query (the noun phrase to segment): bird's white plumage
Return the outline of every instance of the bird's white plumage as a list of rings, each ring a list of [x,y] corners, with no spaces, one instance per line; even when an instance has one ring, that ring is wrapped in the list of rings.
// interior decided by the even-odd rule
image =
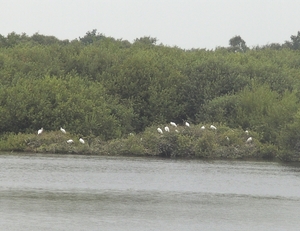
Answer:
[[[164,128],[166,132],[169,132],[170,130],[168,126],[167,126]]]
[[[177,127],[176,123],[174,122],[170,122],[171,125],[175,127]]]
[[[75,142],[71,139],[70,139],[68,140],[67,141],[68,144],[74,143]]]
[[[157,131],[161,134],[163,134],[163,132],[161,128],[157,128]]]
[[[204,130],[205,130],[205,126],[203,126],[199,129]]]
[[[38,130],[38,135],[42,133],[43,132],[43,128],[42,128]]]
[[[66,134],[66,130],[61,127],[60,130],[62,132],[65,134]]]
[[[213,125],[211,125],[210,128],[214,130],[218,129]]]
[[[85,142],[81,137],[79,140],[80,143],[84,144]]]
[[[185,122],[185,126],[190,127],[190,124],[187,122]]]
[[[252,142],[253,138],[252,140],[252,137],[249,137],[246,141],[246,143],[248,143]]]

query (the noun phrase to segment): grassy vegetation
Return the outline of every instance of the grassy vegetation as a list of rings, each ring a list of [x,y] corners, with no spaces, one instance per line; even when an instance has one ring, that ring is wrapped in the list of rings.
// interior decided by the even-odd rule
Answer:
[[[70,133],[64,134],[59,131],[44,131],[41,135],[20,133],[18,134],[7,134],[0,139],[0,150],[5,151],[18,151],[44,153],[79,154],[108,155],[150,156],[189,158],[228,159],[273,159],[289,161],[298,161],[291,156],[282,155],[275,145],[267,144],[262,144],[259,140],[259,134],[255,132],[251,131],[247,135],[243,129],[233,129],[221,124],[217,124],[217,130],[209,129],[210,124],[205,124],[205,129],[200,129],[204,124],[194,125],[189,127],[183,126],[173,127],[166,124],[161,124],[160,127],[169,126],[171,132],[165,132],[161,134],[156,131],[157,127],[149,127],[144,132],[137,134],[128,134],[126,137],[104,141],[96,137],[85,137],[85,144],[79,143],[79,137]],[[69,144],[66,142],[69,139],[73,139],[75,143]],[[248,143],[246,141],[250,136],[254,139]]]

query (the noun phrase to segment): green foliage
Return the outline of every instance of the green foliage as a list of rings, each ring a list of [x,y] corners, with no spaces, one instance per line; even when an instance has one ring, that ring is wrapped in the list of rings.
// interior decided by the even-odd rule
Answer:
[[[300,111],[298,110],[295,114],[292,121],[291,122],[286,124],[286,125],[281,131],[278,143],[283,151],[282,153],[283,155],[288,154],[284,152],[289,152],[295,154],[299,156],[300,150]]]
[[[3,135],[2,135],[0,139],[0,150],[5,151],[24,151],[26,148],[26,140],[30,135],[23,134],[19,133],[20,134],[16,135],[12,133],[7,133]]]
[[[221,97],[217,97],[212,100],[207,102],[203,107],[203,114],[201,115],[197,114],[197,118],[198,122],[201,118],[206,121],[216,121],[230,124],[232,127],[236,127],[235,120],[231,119],[234,118],[236,114],[238,97],[235,95],[226,95]]]
[[[279,157],[279,151],[277,146],[270,144],[263,144],[265,145],[261,145],[259,149],[259,155],[264,159],[273,159],[277,157]]]
[[[105,37],[103,34],[99,34],[99,32],[97,35],[97,30],[95,29],[91,30],[93,31],[88,31],[84,37],[79,39],[83,44],[87,45],[91,44],[96,41],[98,41]]]
[[[101,152],[106,155],[132,155],[136,156],[145,155],[145,153],[141,140],[140,140],[135,137],[128,137],[128,139],[120,139],[112,140],[108,142],[101,148],[102,150]]]
[[[237,105],[236,116],[235,120],[237,124],[244,128],[244,129],[249,128],[258,132],[262,135],[262,141],[267,142],[276,143],[279,134],[281,129],[285,127],[286,123],[292,120],[293,116],[297,110],[298,106],[298,100],[295,92],[291,92],[287,91],[282,95],[280,95],[276,92],[272,91],[267,85],[261,85],[255,84],[250,87],[240,92],[238,96],[239,98]]]
[[[216,145],[215,134],[214,134],[210,132],[209,133],[205,133],[205,135],[197,139],[196,142],[195,149],[197,150],[196,155],[196,156],[201,157],[205,157],[210,155],[215,151],[216,147]]]
[[[17,149],[22,142],[14,142],[23,134],[34,133],[43,126],[46,131],[56,131],[62,126],[72,133],[85,137],[94,151],[115,153],[172,156],[201,156],[212,155],[223,156],[230,151],[239,156],[241,152],[251,154],[254,150],[260,150],[261,155],[272,156],[281,155],[285,150],[295,156],[299,151],[297,141],[298,117],[300,80],[299,75],[300,63],[298,48],[299,34],[291,37],[291,41],[284,44],[272,44],[251,49],[247,47],[245,42],[239,35],[230,39],[230,47],[213,50],[198,49],[186,50],[157,44],[158,39],[150,37],[138,38],[132,43],[104,36],[95,29],[87,32],[82,38],[71,41],[58,39],[53,36],[46,36],[36,33],[30,36],[13,32],[5,36],[0,35],[0,135],[13,133],[17,134],[3,140],[2,145],[7,142],[12,149]],[[181,124],[185,120],[201,124],[218,123],[219,129],[215,132],[208,130],[202,131],[197,125],[189,128],[179,127],[180,132],[161,135],[149,130],[154,124],[164,124],[171,121]],[[224,128],[248,129],[256,133],[255,139],[264,143],[262,147],[256,143],[252,146],[245,146],[242,134]],[[60,150],[68,152],[72,150],[57,146],[54,140],[55,145],[48,150]],[[132,132],[138,134],[128,140],[126,136]],[[49,145],[39,146],[40,150],[46,150]],[[101,148],[104,141],[112,141],[107,143]],[[24,149],[23,143],[18,149]],[[236,148],[237,144],[245,148]],[[230,138],[225,140],[224,135]]]
[[[183,93],[184,101],[188,102],[185,110],[189,118],[195,118],[195,114],[199,119],[205,119],[204,112],[205,109],[203,108],[207,102],[217,97],[223,96],[234,93],[240,90],[246,86],[249,80],[239,73],[238,74],[239,67],[232,65],[226,57],[207,54],[206,60],[201,60],[186,68],[186,75],[187,77],[183,83]]]
[[[236,52],[244,52],[249,49],[246,45],[246,43],[240,36],[236,36],[234,37],[229,40],[230,50]]]
[[[110,139],[120,137],[122,133],[131,129],[131,121],[133,117],[132,111],[128,108],[119,104],[117,100],[107,96],[101,84],[86,85],[83,79],[76,76],[69,76],[65,79],[46,76],[47,77],[35,80],[25,79],[19,80],[16,85],[5,89],[1,93],[2,104],[6,106],[1,108],[4,114],[0,121],[0,127],[2,131],[18,132],[35,131],[42,126],[47,130],[54,130],[58,129],[62,126],[66,127],[69,131],[87,136],[92,134],[99,136],[103,139]]]
[[[148,37],[150,36],[146,37],[147,36],[135,39],[134,43],[135,45],[137,44],[145,46],[149,46],[154,45],[156,44],[157,40],[156,38]]]
[[[291,38],[291,41],[286,41],[285,44],[287,46],[291,49],[295,50],[299,50],[300,48],[300,30],[299,32],[298,30],[297,35],[293,35],[289,38]]]

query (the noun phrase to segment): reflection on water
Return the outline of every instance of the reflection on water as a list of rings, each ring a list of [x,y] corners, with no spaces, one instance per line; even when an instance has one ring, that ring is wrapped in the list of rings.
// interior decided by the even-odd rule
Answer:
[[[2,230],[299,230],[300,222],[298,218],[300,210],[300,166],[267,162],[179,160],[144,158],[49,155],[21,155],[0,155],[0,224]]]

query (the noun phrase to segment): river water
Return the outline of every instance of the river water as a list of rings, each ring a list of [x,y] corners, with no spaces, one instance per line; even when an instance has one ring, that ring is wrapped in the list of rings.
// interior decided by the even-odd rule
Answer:
[[[118,230],[162,230],[166,231],[187,230],[281,230],[300,230],[300,166],[296,164],[282,164],[274,162],[228,161],[182,160],[128,157],[102,157],[96,156],[7,154],[3,153],[0,157],[0,230],[7,230]]]

